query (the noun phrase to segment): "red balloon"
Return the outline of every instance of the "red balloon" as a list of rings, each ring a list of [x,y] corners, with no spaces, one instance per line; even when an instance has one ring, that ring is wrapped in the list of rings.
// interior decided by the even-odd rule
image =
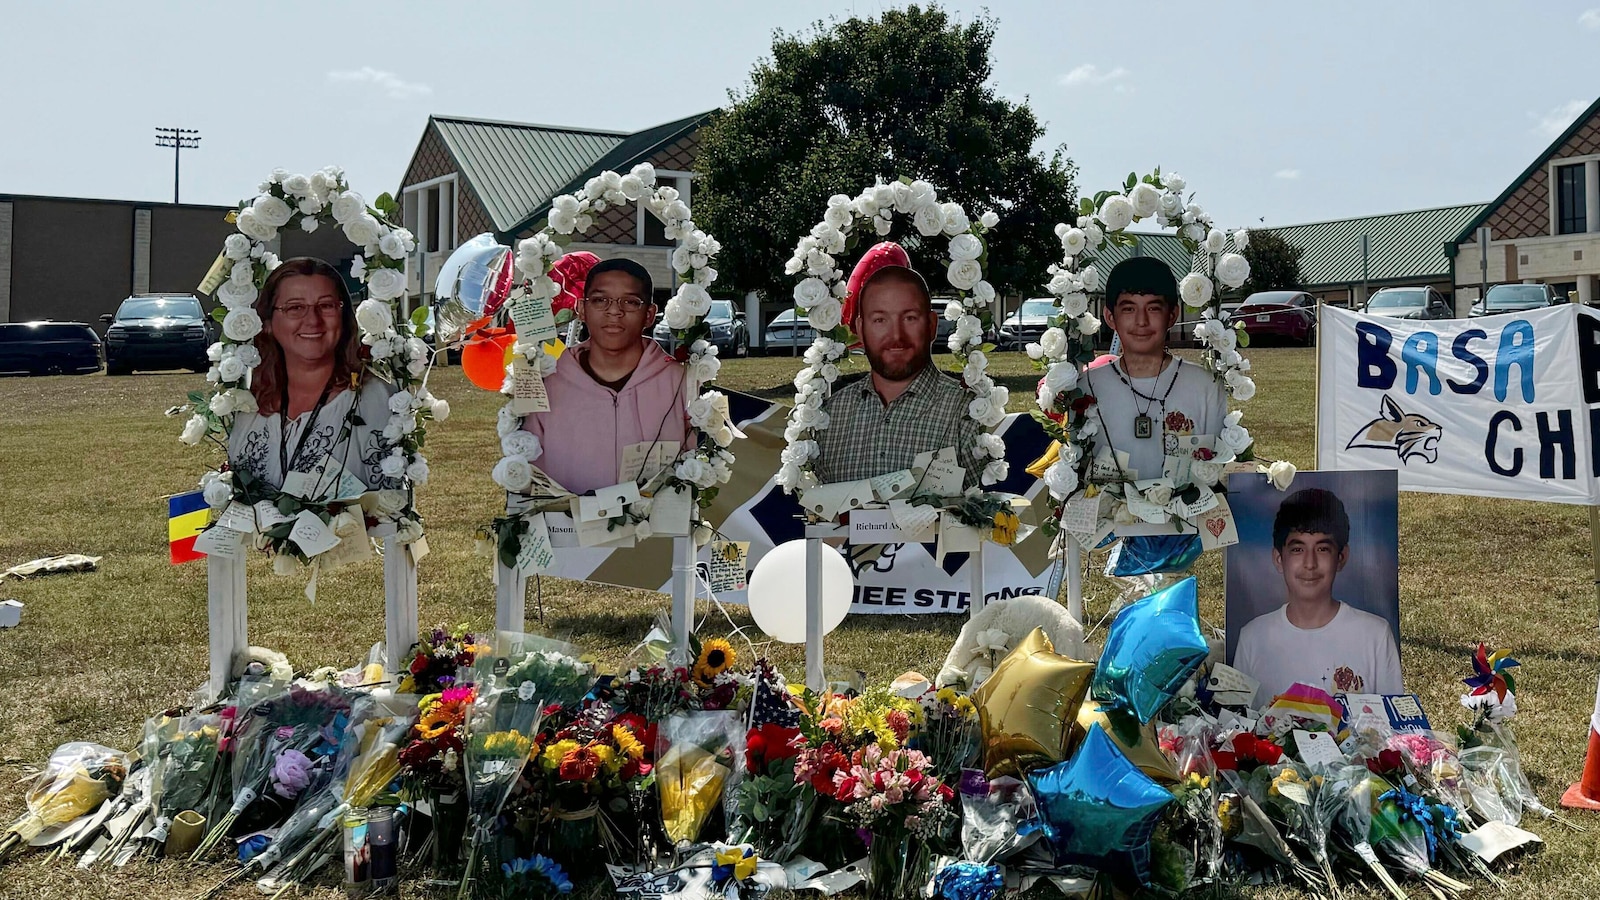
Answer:
[[[475,337],[464,346],[461,356],[462,370],[474,385],[489,391],[500,391],[505,378],[506,356],[516,341],[515,334],[502,333],[496,335]]]
[[[501,255],[500,260],[495,272],[486,283],[484,298],[483,315],[493,315],[504,304],[515,282],[514,254],[509,251]]]

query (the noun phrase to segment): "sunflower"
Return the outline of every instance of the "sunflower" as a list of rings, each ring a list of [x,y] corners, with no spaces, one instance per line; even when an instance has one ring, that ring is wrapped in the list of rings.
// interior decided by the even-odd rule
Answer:
[[[442,708],[435,707],[422,715],[416,727],[418,735],[422,740],[432,740],[443,735],[456,726],[455,718]]]
[[[701,652],[693,668],[693,679],[702,686],[709,686],[716,677],[731,668],[735,664],[737,656],[732,646],[725,639],[712,639],[705,642],[702,646]]]
[[[619,749],[624,755],[633,760],[642,760],[645,754],[645,749],[642,743],[628,727],[620,725],[614,725],[612,730],[614,739]]]

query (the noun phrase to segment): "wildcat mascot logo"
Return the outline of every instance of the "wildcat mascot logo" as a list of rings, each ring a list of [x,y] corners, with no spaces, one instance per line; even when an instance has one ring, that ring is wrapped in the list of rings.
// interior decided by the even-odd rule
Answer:
[[[1442,436],[1442,427],[1419,414],[1405,412],[1388,395],[1384,395],[1381,404],[1381,416],[1364,425],[1349,442],[1346,449],[1366,448],[1395,451],[1403,465],[1415,456],[1430,464],[1436,462],[1438,454],[1437,444]]]

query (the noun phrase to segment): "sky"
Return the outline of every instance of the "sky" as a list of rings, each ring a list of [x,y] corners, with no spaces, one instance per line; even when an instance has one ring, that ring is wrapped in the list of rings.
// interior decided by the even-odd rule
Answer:
[[[199,129],[200,148],[183,152],[181,197],[184,202],[235,204],[275,167],[304,172],[336,163],[367,197],[397,188],[431,113],[633,131],[725,104],[769,50],[774,30],[799,31],[822,19],[875,15],[892,4],[876,0],[611,2],[287,3],[60,2],[4,4],[5,49],[0,65],[0,193],[171,201],[174,153],[154,146],[157,125]],[[1046,128],[1039,151],[1065,144],[1085,193],[1116,187],[1130,170],[1180,172],[1221,225],[1267,226],[1492,200],[1600,93],[1600,2],[1243,2],[1107,4],[1041,0],[944,3],[960,21],[987,13],[997,20],[993,85],[1005,97],[1030,104]]]

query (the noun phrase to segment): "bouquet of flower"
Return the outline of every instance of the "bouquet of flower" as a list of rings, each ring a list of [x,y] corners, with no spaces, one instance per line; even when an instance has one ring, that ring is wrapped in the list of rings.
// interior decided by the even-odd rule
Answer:
[[[245,810],[262,798],[272,808],[259,810],[253,824],[266,828],[289,814],[292,802],[308,789],[315,790],[314,781],[325,782],[331,775],[332,756],[342,741],[351,706],[345,692],[334,685],[311,691],[292,684],[289,689],[268,699],[251,709],[248,723],[238,735],[232,768],[233,802],[227,812],[200,843],[190,858],[200,860],[231,832]]]
[[[471,708],[466,725],[467,742],[464,756],[468,809],[467,863],[458,890],[460,900],[468,896],[479,858],[490,841],[494,824],[510,791],[521,775],[533,745],[531,736],[536,730],[540,707],[536,699],[521,700],[517,691],[497,690],[479,696]]]
[[[1408,900],[1407,895],[1381,863],[1370,841],[1374,821],[1373,812],[1377,795],[1387,788],[1387,784],[1361,765],[1349,765],[1328,776],[1320,802],[1335,809],[1331,816],[1336,824],[1335,833],[1360,860],[1395,900]]]
[[[221,734],[221,718],[215,714],[161,720],[161,741],[157,757],[152,766],[152,809],[155,819],[154,827],[145,837],[153,853],[164,847],[173,820],[178,814],[190,810],[201,812],[217,775]]]
[[[975,704],[969,697],[949,687],[925,693],[921,699],[921,725],[915,731],[913,746],[927,755],[932,762],[933,772],[944,782],[952,784],[976,757],[982,740]]]
[[[565,863],[576,873],[583,873],[599,863],[592,851],[596,845],[604,847],[613,862],[638,861],[649,843],[643,820],[646,797],[653,784],[652,748],[656,730],[635,714],[614,715],[610,706],[598,703],[569,711],[552,704],[544,708],[546,725],[536,739],[529,779],[532,789],[525,802],[539,808],[544,825],[537,836],[539,851]]]
[[[852,753],[849,767],[834,774],[833,797],[845,805],[848,816],[861,828],[869,832],[869,886],[877,896],[909,896],[929,880],[930,841],[939,838],[954,819],[954,791],[933,775],[930,759],[917,750],[898,749],[885,751],[877,744],[870,744]]]
[[[799,728],[767,723],[748,730],[745,740],[746,776],[733,796],[735,810],[730,835],[733,843],[752,843],[761,858],[781,864],[789,861],[808,833],[811,819],[817,808],[817,795],[803,779],[797,780],[794,774],[799,755],[805,746],[805,740]]]
[[[419,718],[398,754],[405,794],[414,801],[425,801],[432,826],[423,847],[418,848],[419,854],[431,850],[433,868],[442,875],[457,862],[465,824],[464,775],[461,758],[465,752],[465,720],[476,698],[475,685],[449,687],[441,693],[429,695],[419,702]]]
[[[1292,766],[1286,768],[1291,774],[1279,778],[1274,776],[1274,770],[1285,771],[1278,763],[1260,765],[1248,772],[1238,771],[1227,767],[1219,759],[1218,772],[1235,792],[1228,799],[1232,808],[1229,818],[1236,827],[1232,836],[1232,841],[1254,848],[1317,893],[1334,889],[1320,873],[1304,864],[1282,834],[1289,824],[1283,820],[1290,814],[1302,814],[1289,798],[1281,798],[1283,803],[1274,806],[1267,798],[1277,795],[1285,784],[1297,785],[1299,776]],[[1235,754],[1241,753],[1239,738],[1249,735],[1237,735],[1234,740]],[[1271,812],[1276,812],[1280,818],[1275,820]],[[1291,786],[1291,796],[1296,790]]]
[[[1402,788],[1389,788],[1376,796],[1372,812],[1372,822],[1369,841],[1405,871],[1421,880],[1436,894],[1457,896],[1470,890],[1470,886],[1445,875],[1432,867],[1432,861],[1437,852],[1437,839],[1429,806],[1423,798]]]
[[[498,896],[509,898],[541,898],[573,893],[573,883],[560,864],[545,856],[537,854],[530,858],[518,858],[501,864],[502,881],[499,886]]]
[[[675,846],[695,842],[712,811],[722,802],[725,788],[735,787],[741,773],[739,761],[744,749],[744,734],[736,712],[722,711],[677,714],[661,723],[658,732],[655,773],[664,830]]]
[[[439,624],[430,633],[424,634],[412,648],[412,660],[399,685],[400,693],[425,695],[439,693],[460,684],[460,670],[471,670],[481,647],[465,624],[451,629]]]
[[[75,742],[62,745],[52,753],[43,772],[32,778],[26,796],[27,811],[0,834],[0,861],[27,844],[47,828],[66,824],[94,811],[104,802],[119,793],[127,773],[127,757],[123,753],[93,743]]]

